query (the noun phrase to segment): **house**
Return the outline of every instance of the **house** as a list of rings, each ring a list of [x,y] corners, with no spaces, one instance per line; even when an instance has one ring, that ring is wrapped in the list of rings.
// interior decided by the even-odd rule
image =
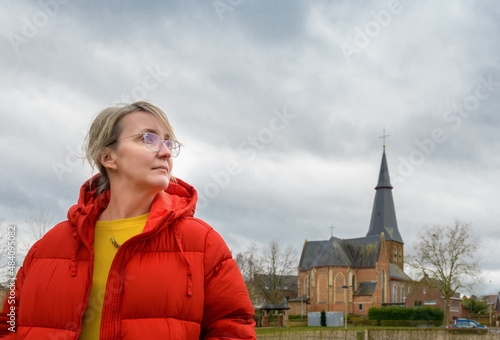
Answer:
[[[296,303],[303,303],[303,299],[309,302],[307,311],[344,311],[346,299],[348,314],[367,315],[369,308],[374,306],[379,307],[383,305],[404,305],[404,300],[410,286],[411,280],[404,272],[404,244],[398,228],[392,194],[393,187],[391,186],[384,145],[382,159],[370,224],[366,236],[352,239],[343,239],[332,236],[329,240],[311,241],[305,240],[299,264],[298,295],[305,298],[300,298],[299,302],[289,301],[290,306]]]
[[[488,312],[496,313],[500,312],[500,293],[496,294],[498,295],[485,295],[480,297],[479,300],[483,301],[487,303],[488,309],[487,307]]]
[[[426,306],[437,307],[444,310],[446,301],[440,292],[435,288],[436,284],[436,280],[428,277],[429,276],[424,276],[420,282],[416,283],[412,289],[408,294],[406,298],[406,307],[417,307]],[[462,306],[462,300],[459,293],[457,293],[452,297],[450,299],[450,310],[449,321],[461,318],[463,313]]]

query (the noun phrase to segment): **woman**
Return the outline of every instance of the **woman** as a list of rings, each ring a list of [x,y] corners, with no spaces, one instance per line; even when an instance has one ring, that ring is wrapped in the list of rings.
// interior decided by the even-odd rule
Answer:
[[[255,337],[252,305],[240,273],[224,241],[209,225],[193,217],[197,196],[195,189],[186,183],[171,176],[172,158],[178,155],[180,147],[166,116],[160,109],[147,102],[136,102],[130,105],[114,106],[101,111],[93,122],[89,131],[86,155],[91,165],[98,167],[100,172],[82,186],[78,203],[68,211],[68,220],[57,225],[32,247],[17,275],[14,302],[6,300],[2,314],[2,331],[23,339],[177,339],[219,338],[250,339]],[[15,334],[6,329],[13,323],[8,323],[11,309],[15,315]]]

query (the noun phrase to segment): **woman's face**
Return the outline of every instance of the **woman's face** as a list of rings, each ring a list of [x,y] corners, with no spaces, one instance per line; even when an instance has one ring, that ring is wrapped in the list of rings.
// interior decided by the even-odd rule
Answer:
[[[167,139],[170,137],[165,126],[155,116],[142,111],[127,114],[121,121],[122,130],[118,139],[135,135],[138,136],[119,140],[116,149],[110,152],[110,156],[115,167],[112,172],[111,179],[112,190],[116,188],[119,190],[126,187],[136,192],[140,195],[145,194],[155,194],[167,188],[169,184],[173,164],[170,150],[162,143],[160,150],[156,152],[149,150],[146,146],[141,132],[148,132],[153,133],[159,136],[163,139]]]

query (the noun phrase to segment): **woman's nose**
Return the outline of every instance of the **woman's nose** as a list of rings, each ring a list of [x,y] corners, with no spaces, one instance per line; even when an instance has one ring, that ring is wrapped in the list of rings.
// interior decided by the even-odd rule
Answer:
[[[168,158],[172,157],[172,154],[170,150],[166,145],[164,141],[162,141],[160,149],[158,152],[158,155],[160,158],[164,157],[168,157]]]

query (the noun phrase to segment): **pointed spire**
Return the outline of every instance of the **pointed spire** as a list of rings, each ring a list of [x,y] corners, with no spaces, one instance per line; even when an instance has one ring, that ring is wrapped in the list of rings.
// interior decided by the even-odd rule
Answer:
[[[385,151],[385,144],[384,146],[383,153],[379,176],[378,183],[375,189],[376,193],[374,203],[369,230],[366,236],[370,236],[384,234],[386,240],[392,240],[397,242],[404,243],[398,229],[392,193],[392,184],[391,186]]]
[[[384,147],[381,165],[380,170],[378,183],[375,189],[386,188],[392,189],[393,188],[390,182],[390,180],[388,168],[386,159],[385,148],[385,144]]]

